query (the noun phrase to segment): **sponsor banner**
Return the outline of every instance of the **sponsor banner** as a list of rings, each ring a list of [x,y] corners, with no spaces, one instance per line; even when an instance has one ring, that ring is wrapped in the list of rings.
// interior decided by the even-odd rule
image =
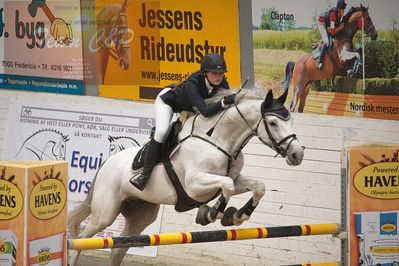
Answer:
[[[0,2],[0,50],[5,52],[1,54],[0,77],[0,87],[10,89],[40,91],[75,94],[84,94],[82,45],[80,14],[80,0],[56,1],[14,1],[6,0]]]
[[[344,116],[379,118],[394,120],[397,120],[399,116],[399,96],[370,95],[338,93],[310,91],[308,98],[309,102],[305,108],[305,113],[311,113]]]
[[[347,5],[343,16],[335,24],[335,28],[342,25],[336,34],[329,30],[332,26],[330,12],[336,5],[337,1],[291,0],[253,0],[252,7],[254,61],[255,80],[259,84],[280,92],[282,83],[289,88],[288,102],[292,111],[308,113],[399,120],[399,63],[396,59],[399,55],[399,32],[397,12],[398,4],[397,0],[360,0],[346,1]],[[323,65],[321,69],[316,68],[323,45],[321,42],[323,29],[329,34],[333,43],[322,60]]]
[[[16,101],[11,103],[3,156],[3,160],[16,161],[22,160],[29,161],[68,161],[69,179],[66,189],[68,194],[68,207],[72,208],[85,199],[89,190],[96,172],[108,157],[127,147],[138,146],[148,139],[154,120],[151,114],[142,113],[138,111],[124,110],[89,109],[76,106],[67,106],[56,104],[42,104]],[[41,198],[40,189],[32,188],[31,193],[37,195],[27,203],[38,208],[31,209],[31,215],[37,219],[46,219],[48,212],[36,204],[35,198]],[[96,235],[99,237],[118,236],[124,226],[123,216],[119,215],[112,226]],[[128,251],[133,254],[152,256],[156,255],[157,247],[133,248]],[[154,234],[159,233],[162,208],[156,221],[146,229],[145,234]],[[46,180],[42,181],[56,196],[64,193],[57,184]],[[54,205],[50,212],[58,212]]]
[[[62,259],[63,255],[64,244],[66,241],[66,233],[62,234],[59,234],[29,242],[29,265],[36,266],[42,265],[55,266],[59,266],[63,265]]]
[[[87,52],[96,53],[98,70],[99,96],[141,100],[154,99],[162,87],[185,80],[193,72],[200,68],[200,61],[205,54],[213,52],[223,55],[227,63],[228,72],[226,74],[231,87],[239,88],[241,82],[240,71],[240,58],[238,8],[238,0],[223,0],[219,1],[205,0],[186,1],[181,0],[135,1],[115,1],[95,0],[96,34],[95,42],[89,42]],[[119,19],[111,20],[114,16]]]
[[[23,208],[24,208],[25,187],[24,168],[8,167],[0,163],[0,168],[1,172],[0,179],[0,197],[5,200],[1,200],[0,209],[0,265],[22,265],[24,248],[24,230],[25,232],[24,221],[25,216]]]
[[[393,265],[398,265],[399,251],[399,236],[397,227],[398,225],[398,218],[399,212],[395,211],[393,212],[363,212],[355,213],[356,230],[359,252],[358,265],[363,265],[367,266],[372,265],[384,265],[388,266]]]
[[[31,162],[15,161],[13,162],[0,162],[1,176],[0,189],[1,207],[0,218],[1,222],[0,241],[7,244],[5,250],[0,250],[0,258],[1,265],[42,265],[46,264],[53,265],[67,265],[66,233],[67,227],[67,210],[66,206],[67,198],[66,190],[68,177],[67,163],[63,161],[43,162],[37,161]],[[34,241],[36,248],[30,250],[28,246]],[[57,241],[48,241],[51,239],[57,239]],[[37,239],[47,239],[41,241]],[[17,263],[9,263],[15,261]]]
[[[358,259],[362,259],[365,264],[361,265],[379,265],[376,263],[387,263],[386,259],[391,259],[390,263],[393,263],[392,258],[396,258],[398,262],[399,248],[399,237],[397,228],[399,200],[399,146],[395,146],[374,144],[367,144],[358,146],[347,148],[347,160],[348,164],[347,169],[349,190],[348,188],[348,217],[350,236],[349,240],[350,252],[350,265],[360,265]]]

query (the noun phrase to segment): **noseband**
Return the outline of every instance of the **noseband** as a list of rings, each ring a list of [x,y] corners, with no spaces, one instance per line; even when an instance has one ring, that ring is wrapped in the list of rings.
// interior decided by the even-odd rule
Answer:
[[[266,116],[275,116],[282,120],[287,121],[291,118],[291,114],[284,108],[279,109],[268,112],[264,112],[261,110],[262,117],[259,120],[255,129],[253,129],[242,113],[239,109],[235,102],[234,104],[238,112],[241,117],[245,122],[250,129],[251,129],[252,133],[249,138],[253,136],[257,136],[260,141],[264,144],[268,146],[268,144],[259,136],[258,131],[259,126],[261,121],[263,121],[264,126],[270,140],[272,144],[271,148],[277,152],[276,157],[279,153],[282,157],[286,157],[287,151],[294,140],[297,139],[296,134],[291,134],[283,138],[277,142],[273,136],[268,125],[266,120]],[[285,148],[280,145],[289,140],[290,140],[286,148]],[[287,111],[286,115],[284,111]],[[284,113],[284,115],[281,114]]]

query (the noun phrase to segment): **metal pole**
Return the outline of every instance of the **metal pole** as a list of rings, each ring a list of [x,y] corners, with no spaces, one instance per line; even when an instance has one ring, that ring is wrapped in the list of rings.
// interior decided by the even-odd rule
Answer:
[[[364,33],[364,20],[362,16],[362,47],[363,45],[362,54],[362,64],[363,80],[363,94],[365,90],[365,50]]]
[[[314,225],[304,225],[273,227],[267,227],[240,229],[193,232],[178,233],[145,235],[121,237],[93,238],[79,239],[68,239],[68,249],[79,250],[99,249],[108,248],[120,248],[144,246],[151,246],[177,244],[198,243],[207,242],[242,240],[264,238],[270,238],[296,236],[338,234],[340,231],[340,226],[337,224],[316,224]]]

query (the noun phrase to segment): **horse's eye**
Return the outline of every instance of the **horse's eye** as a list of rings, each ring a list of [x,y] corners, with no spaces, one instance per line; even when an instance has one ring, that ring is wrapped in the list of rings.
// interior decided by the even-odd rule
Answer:
[[[270,126],[274,126],[273,127],[277,125],[278,124],[274,121],[271,121],[270,124]]]

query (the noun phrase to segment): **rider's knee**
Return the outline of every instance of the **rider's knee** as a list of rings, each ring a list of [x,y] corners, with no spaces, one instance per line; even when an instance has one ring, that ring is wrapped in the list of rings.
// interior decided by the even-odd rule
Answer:
[[[169,129],[158,128],[157,127],[154,135],[154,139],[159,143],[163,143],[166,137],[168,130]]]

